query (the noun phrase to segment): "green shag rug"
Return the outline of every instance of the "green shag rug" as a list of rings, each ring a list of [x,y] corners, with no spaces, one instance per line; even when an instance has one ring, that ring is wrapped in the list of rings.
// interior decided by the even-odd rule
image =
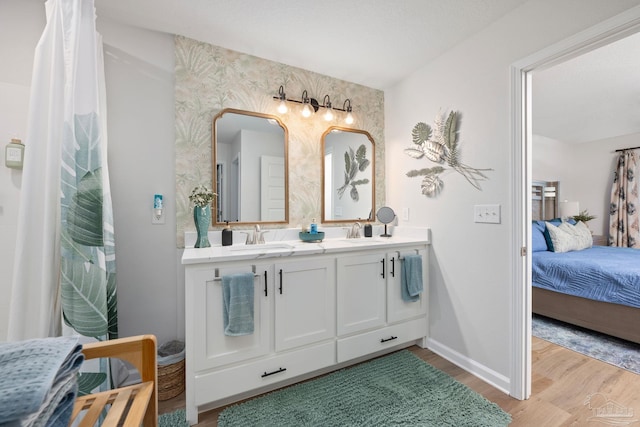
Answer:
[[[189,427],[189,425],[186,421],[186,413],[184,409],[180,409],[170,413],[159,415],[158,422],[159,427]]]
[[[404,350],[352,367],[343,369],[320,378],[288,387],[227,408],[219,415],[218,427],[269,426],[279,427],[326,426],[429,426],[482,427],[507,426],[512,418],[498,406],[451,377],[426,363],[408,351]],[[182,419],[175,423],[165,423],[161,416],[160,427],[184,426],[184,411],[181,412]]]

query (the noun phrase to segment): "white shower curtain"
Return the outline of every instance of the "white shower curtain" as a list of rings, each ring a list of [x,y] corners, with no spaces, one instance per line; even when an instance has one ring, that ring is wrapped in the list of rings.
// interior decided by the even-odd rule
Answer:
[[[117,337],[117,319],[115,283],[115,248],[113,234],[113,223],[107,163],[106,112],[102,42],[95,29],[95,10],[93,0],[46,0],[47,23],[35,53],[20,205],[8,335],[10,340],[61,335],[61,318],[77,333],[100,340]]]

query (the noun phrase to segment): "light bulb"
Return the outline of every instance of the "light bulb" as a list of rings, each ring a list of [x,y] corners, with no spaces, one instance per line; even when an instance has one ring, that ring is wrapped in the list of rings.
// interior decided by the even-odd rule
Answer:
[[[331,107],[327,108],[325,114],[324,113],[324,118],[326,121],[330,121],[332,120],[334,116],[333,115],[333,111]]]
[[[345,119],[345,123],[348,124],[353,124],[354,120],[353,116],[351,112],[348,112],[348,113]]]
[[[280,114],[284,114],[287,113],[288,109],[285,100],[281,100],[277,110]]]
[[[312,111],[311,107],[309,103],[305,103],[303,106],[302,111],[302,116],[306,118],[310,117],[312,113]]]

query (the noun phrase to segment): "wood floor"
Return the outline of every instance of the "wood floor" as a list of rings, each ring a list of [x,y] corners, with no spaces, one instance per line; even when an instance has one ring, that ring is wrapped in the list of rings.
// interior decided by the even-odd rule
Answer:
[[[548,426],[606,426],[608,421],[602,413],[598,413],[594,410],[608,403],[610,407],[618,407],[623,415],[633,415],[617,417],[618,425],[640,425],[640,375],[610,365],[534,337],[532,344],[533,353],[532,362],[532,397],[524,402],[512,398],[430,351],[414,346],[408,349],[431,365],[445,372],[497,404],[505,411],[511,414],[513,422],[509,426],[543,427]],[[184,407],[184,393],[170,400],[159,402],[159,413],[170,412]],[[217,417],[222,408],[200,414],[198,426],[217,426]]]

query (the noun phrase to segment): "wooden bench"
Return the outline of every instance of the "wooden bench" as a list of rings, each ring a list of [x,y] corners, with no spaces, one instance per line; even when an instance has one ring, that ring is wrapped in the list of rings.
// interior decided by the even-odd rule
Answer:
[[[157,392],[156,338],[152,335],[137,336],[87,344],[83,346],[82,351],[86,359],[103,358],[118,358],[130,363],[139,371],[141,378],[141,383],[107,391],[77,397],[73,410],[70,425],[78,418],[80,427],[93,427],[101,414],[105,413],[105,418],[101,425],[102,427],[119,426],[138,426],[142,424],[146,427],[154,427],[158,426]],[[111,404],[110,408],[104,407]]]

